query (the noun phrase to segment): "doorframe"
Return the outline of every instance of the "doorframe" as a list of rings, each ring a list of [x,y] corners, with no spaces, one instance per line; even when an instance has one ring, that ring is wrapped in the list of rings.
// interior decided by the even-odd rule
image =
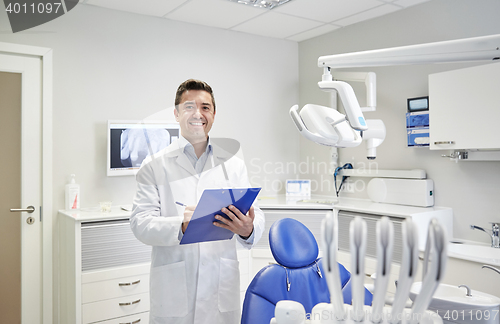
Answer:
[[[40,58],[42,62],[42,146],[42,206],[42,221],[41,223],[42,229],[42,319],[41,324],[51,324],[53,319],[53,242],[53,209],[52,198],[53,194],[52,173],[52,153],[53,149],[52,132],[53,81],[53,49],[26,45],[0,42],[0,53],[6,54],[35,56]]]

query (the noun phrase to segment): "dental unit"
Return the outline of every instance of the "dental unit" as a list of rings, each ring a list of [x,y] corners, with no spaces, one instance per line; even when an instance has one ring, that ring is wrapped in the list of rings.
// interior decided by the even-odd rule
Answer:
[[[414,283],[416,277],[419,257],[417,226],[409,219],[405,220],[402,227],[403,255],[393,306],[384,306],[390,271],[394,230],[389,219],[383,218],[377,222],[377,268],[373,302],[372,306],[363,306],[364,261],[366,245],[366,225],[362,219],[353,219],[350,228],[352,306],[344,304],[339,284],[340,278],[336,267],[337,235],[337,216],[329,212],[323,221],[321,230],[322,236],[323,261],[326,268],[326,277],[331,299],[330,303],[319,303],[312,310],[310,317],[292,321],[281,315],[284,307],[289,312],[303,313],[303,307],[300,303],[289,301],[276,304],[276,317],[270,321],[276,324],[306,324],[358,323],[393,324],[442,323],[442,319],[435,313],[430,312],[428,308],[439,285],[443,278],[447,260],[447,244],[445,232],[437,220],[433,219],[429,224],[424,255],[422,283]],[[385,124],[380,120],[365,120],[363,111],[374,111],[376,106],[376,85],[374,73],[340,72],[331,69],[437,63],[500,60],[500,34],[440,42],[325,56],[318,57],[318,67],[323,68],[323,75],[318,85],[320,89],[338,96],[344,108],[345,115],[336,110],[336,101],[332,102],[333,108],[308,103],[301,110],[296,104],[290,110],[291,118],[301,134],[308,139],[322,145],[343,148],[359,146],[364,139],[367,143],[368,158],[373,159],[376,155],[376,149],[384,140],[386,135]],[[335,79],[365,82],[367,94],[367,105],[361,109],[352,87],[346,82]],[[492,246],[499,247],[499,224],[493,224],[491,234]],[[414,301],[411,309],[405,308],[414,284],[421,287]],[[470,226],[474,229],[488,231],[476,226]],[[326,312],[334,315],[325,317]]]
[[[365,120],[362,111],[374,111],[376,104],[376,90],[375,75],[372,71],[368,73],[344,72],[338,73],[338,78],[346,80],[365,81],[367,89],[367,107],[363,109],[360,107],[352,87],[344,81],[334,81],[330,69],[402,65],[416,64],[458,62],[493,60],[500,60],[500,34],[432,43],[333,55],[318,57],[318,67],[323,69],[322,80],[317,84],[321,89],[328,92],[337,92],[344,107],[346,116],[332,108],[309,104],[305,105],[300,111],[298,105],[293,106],[290,110],[291,117],[299,131],[304,137],[319,144],[342,148],[358,146],[363,139],[367,140],[368,156],[369,160],[375,158],[375,148],[385,139],[385,128],[382,121],[371,124]],[[368,129],[377,130],[371,134],[365,134]]]
[[[305,317],[304,307],[300,303],[290,300],[277,302],[275,310],[275,315],[270,324],[353,324],[357,323],[372,324],[413,324],[422,323],[437,324],[442,323],[442,319],[435,313],[426,310],[440,282],[443,278],[447,260],[445,232],[439,223],[434,218],[429,224],[426,246],[424,255],[422,288],[415,301],[411,310],[403,307],[409,297],[411,286],[416,275],[418,263],[418,237],[417,228],[409,218],[403,224],[404,259],[400,271],[394,307],[384,306],[392,258],[394,230],[392,222],[385,216],[377,222],[377,273],[373,302],[373,306],[364,306],[364,264],[367,232],[366,223],[362,218],[357,217],[350,223],[350,235],[352,295],[352,305],[343,304],[336,257],[337,217],[330,212],[326,216],[322,223],[321,231],[322,235],[322,248],[324,252],[323,260],[326,272],[325,277],[330,291],[331,303],[320,303],[313,307],[310,318]]]

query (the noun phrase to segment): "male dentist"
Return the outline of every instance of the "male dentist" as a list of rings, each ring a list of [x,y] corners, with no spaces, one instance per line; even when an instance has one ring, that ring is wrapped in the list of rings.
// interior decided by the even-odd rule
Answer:
[[[232,240],[215,241],[181,245],[180,242],[204,189],[228,187],[250,187],[246,167],[243,161],[215,143],[208,135],[214,121],[216,110],[212,88],[203,81],[190,79],[181,84],[176,93],[174,114],[181,127],[181,137],[165,149],[145,159],[137,176],[137,189],[130,224],[135,236],[144,243],[153,246],[150,279],[150,323],[187,324],[199,323],[218,324],[235,324],[240,322],[240,283],[236,247],[236,240],[249,249],[261,238],[265,224],[264,214],[255,203],[246,216],[233,206],[222,210],[230,219],[217,216],[220,222],[212,225],[227,228],[235,234]],[[180,202],[188,206],[181,206],[175,202]]]

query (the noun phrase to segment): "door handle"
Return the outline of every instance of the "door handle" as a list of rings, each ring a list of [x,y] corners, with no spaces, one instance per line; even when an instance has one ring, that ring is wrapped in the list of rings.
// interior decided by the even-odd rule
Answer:
[[[24,212],[33,213],[35,211],[35,207],[31,206],[29,206],[25,209],[10,209],[10,212]]]

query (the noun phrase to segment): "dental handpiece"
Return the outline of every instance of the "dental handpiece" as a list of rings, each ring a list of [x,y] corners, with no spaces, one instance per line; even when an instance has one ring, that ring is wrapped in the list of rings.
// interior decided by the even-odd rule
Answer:
[[[394,236],[394,228],[392,223],[388,217],[383,217],[376,223],[377,251],[377,267],[375,283],[375,288],[372,307],[371,320],[374,323],[380,323],[383,319],[383,308],[385,304],[385,298],[387,290],[390,274],[392,259]]]
[[[337,244],[334,235],[338,234],[338,225],[336,217],[329,211],[322,223],[321,229],[322,237],[321,239],[322,243],[322,248],[325,254],[323,259],[324,261],[323,265],[324,265],[325,276],[329,289],[331,302],[335,316],[338,320],[342,320],[346,317],[345,313],[343,297],[341,287],[341,281],[339,269],[337,262],[337,258],[336,254],[337,250]]]
[[[350,245],[351,259],[352,303],[353,309],[352,318],[356,321],[362,321],[364,318],[364,312],[363,308],[364,304],[364,296],[365,290],[364,286],[365,268],[366,241],[367,231],[367,223],[359,216],[350,222]]]
[[[403,258],[398,279],[396,292],[390,318],[390,323],[395,324],[399,323],[402,316],[403,310],[409,297],[411,287],[414,281],[418,268],[418,230],[412,219],[406,219],[402,225]]]

